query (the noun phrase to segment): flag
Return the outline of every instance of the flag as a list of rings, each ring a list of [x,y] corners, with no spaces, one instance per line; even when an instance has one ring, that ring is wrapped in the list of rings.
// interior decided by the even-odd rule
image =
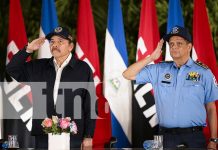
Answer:
[[[138,147],[143,147],[143,143],[144,141],[149,139],[153,139],[153,135],[155,134],[158,129],[158,122],[155,105],[154,98],[151,91],[152,89],[152,84],[136,85],[135,83],[134,88],[134,92],[132,110],[133,111],[132,116],[132,145],[134,148]],[[156,47],[156,46],[160,39],[159,34],[158,26],[157,17],[156,13],[155,0],[142,0],[141,10],[140,17],[140,22],[138,38],[137,49],[136,61],[140,60],[150,55]]]
[[[77,38],[76,49],[75,53],[79,59],[85,61],[89,65],[93,72],[94,82],[95,82],[96,92],[98,99],[97,101],[98,105],[98,114],[101,118],[96,120],[96,126],[94,135],[93,139],[93,143],[94,147],[103,148],[105,143],[109,141],[111,136],[111,128],[110,113],[108,108],[107,111],[109,112],[105,112],[106,108],[108,105],[107,101],[104,97],[102,91],[102,83],[99,60],[98,50],[96,36],[93,18],[90,0],[81,0],[79,1],[78,12],[77,33]]]
[[[130,147],[131,145],[131,126],[132,122],[131,117],[132,111],[131,104],[132,106],[131,99],[131,82],[123,78],[122,74],[124,70],[126,70],[128,63],[127,49],[126,48],[124,30],[122,13],[121,9],[120,0],[109,0],[108,16],[106,34],[105,46],[104,67],[104,93],[105,97],[108,101],[111,109],[112,131],[112,135],[117,138],[117,142],[115,146],[119,148]]]
[[[169,0],[168,16],[167,23],[167,33],[169,33],[174,26],[178,25],[182,27],[184,27],[184,20],[183,18],[181,5],[180,0]],[[172,60],[172,56],[171,58],[169,50],[169,46],[170,45],[166,44],[166,49],[165,60],[168,60],[166,61]]]
[[[198,60],[197,59],[207,65],[212,71],[216,78],[217,80],[218,78],[218,70],[216,61],[216,57],[213,45],[212,37],[208,18],[207,13],[205,0],[194,0],[194,5],[193,24],[193,41],[194,47],[192,51],[192,56],[194,60]],[[204,131],[205,135],[206,135],[207,139],[210,138],[210,134],[209,129],[207,126]],[[218,111],[218,102],[216,102],[217,109]]]
[[[42,0],[41,18],[40,34],[39,37],[46,37],[44,36],[51,32],[54,28],[58,26],[58,19],[57,17],[55,4],[54,0]],[[44,44],[41,47],[38,52],[38,58],[50,58],[52,56],[50,51],[49,42],[47,39]]]
[[[7,98],[4,98],[4,102],[3,113],[5,116],[5,112],[8,111],[15,116],[16,119],[6,118],[4,121],[4,138],[7,139],[8,134],[14,134],[18,135],[18,139],[20,147],[33,147],[34,141],[34,139],[30,134],[32,123],[32,101],[30,91],[30,87],[26,85],[22,85],[14,80],[11,82],[5,80],[3,87],[3,90]],[[15,53],[16,53],[21,49],[27,44],[27,40],[25,28],[20,4],[20,0],[10,0],[9,17],[9,25],[8,40],[6,64],[8,63]]]

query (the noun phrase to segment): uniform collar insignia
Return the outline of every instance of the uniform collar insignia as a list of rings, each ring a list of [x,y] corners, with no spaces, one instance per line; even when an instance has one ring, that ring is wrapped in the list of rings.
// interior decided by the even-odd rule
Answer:
[[[196,82],[200,80],[200,74],[197,72],[189,72],[187,75],[186,80],[190,80]]]

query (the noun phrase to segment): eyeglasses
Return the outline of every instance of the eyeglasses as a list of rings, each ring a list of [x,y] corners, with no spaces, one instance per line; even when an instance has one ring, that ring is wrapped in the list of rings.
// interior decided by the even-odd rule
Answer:
[[[169,42],[169,47],[172,48],[175,46],[179,48],[185,45],[187,45],[187,42],[182,42],[178,41],[180,42]]]

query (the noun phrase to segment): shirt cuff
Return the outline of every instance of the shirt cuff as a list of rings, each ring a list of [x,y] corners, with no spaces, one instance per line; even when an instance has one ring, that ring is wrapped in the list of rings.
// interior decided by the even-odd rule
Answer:
[[[29,54],[33,53],[33,51],[31,51],[27,50],[27,46],[29,45],[25,45],[23,49]]]

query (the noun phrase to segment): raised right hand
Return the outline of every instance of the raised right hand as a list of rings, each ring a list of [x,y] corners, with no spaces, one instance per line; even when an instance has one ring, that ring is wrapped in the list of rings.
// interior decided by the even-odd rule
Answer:
[[[160,56],[162,52],[162,48],[164,41],[162,38],[158,43],[158,44],[156,48],[152,54],[150,56],[153,61],[157,60]]]
[[[28,44],[26,49],[28,53],[29,52],[32,53],[32,52],[37,50],[43,45],[45,41],[45,37],[41,37],[39,38],[38,38],[29,43]]]

